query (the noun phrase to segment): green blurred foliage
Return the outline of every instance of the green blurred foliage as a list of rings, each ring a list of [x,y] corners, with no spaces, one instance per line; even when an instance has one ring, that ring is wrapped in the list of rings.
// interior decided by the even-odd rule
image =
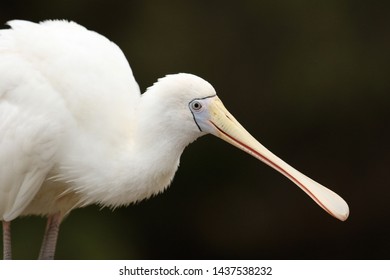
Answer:
[[[275,153],[300,170],[342,195],[351,206],[350,219],[342,223],[327,215],[288,180],[247,155],[210,136],[204,137],[188,148],[182,156],[181,166],[172,185],[164,194],[132,206],[113,211],[92,207],[76,210],[64,221],[60,233],[57,255],[59,259],[376,259],[390,259],[389,200],[390,196],[389,169],[390,165],[389,130],[390,1],[282,1],[118,1],[87,0],[75,1],[7,1],[0,3],[0,19],[2,23],[15,18],[36,21],[47,19],[70,19],[107,36],[122,48],[143,91],[160,77],[169,73],[188,72],[196,74],[210,81],[227,107],[254,136]],[[14,254],[16,258],[36,258],[45,224],[43,218],[31,217],[16,220],[13,224]]]

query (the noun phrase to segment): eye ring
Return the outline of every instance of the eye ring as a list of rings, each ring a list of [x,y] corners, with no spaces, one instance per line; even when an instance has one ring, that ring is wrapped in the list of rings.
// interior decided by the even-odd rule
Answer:
[[[201,102],[197,100],[194,100],[190,105],[191,109],[197,112],[199,112],[202,108],[203,106]]]

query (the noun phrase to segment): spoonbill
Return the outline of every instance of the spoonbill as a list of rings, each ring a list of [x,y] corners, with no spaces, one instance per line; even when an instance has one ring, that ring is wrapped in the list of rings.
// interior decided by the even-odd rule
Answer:
[[[20,216],[39,215],[49,217],[39,256],[40,259],[53,259],[61,220],[73,209],[93,204],[115,208],[148,198],[165,190],[170,184],[178,167],[181,154],[186,146],[202,135],[212,134],[239,148],[277,170],[298,186],[329,214],[343,221],[347,219],[349,212],[348,205],[340,196],[301,173],[273,154],[248,133],[226,109],[213,88],[207,81],[194,75],[183,73],[168,75],[160,79],[142,94],[124,55],[118,46],[101,35],[73,22],[56,20],[37,23],[19,20],[8,21],[10,28],[0,30],[0,214],[3,228],[3,249],[4,259],[11,259],[11,221]]]

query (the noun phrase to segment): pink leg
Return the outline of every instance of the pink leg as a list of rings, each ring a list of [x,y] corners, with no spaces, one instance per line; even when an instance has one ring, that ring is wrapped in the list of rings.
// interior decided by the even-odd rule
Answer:
[[[39,258],[39,259],[46,260],[50,260],[54,259],[55,249],[56,249],[56,245],[59,229],[60,224],[62,219],[62,215],[58,212],[58,213],[52,215],[48,217],[48,219],[45,232],[44,237],[40,251]]]
[[[3,231],[3,259],[6,260],[10,260],[12,259],[11,240],[11,222],[9,221],[2,221]]]

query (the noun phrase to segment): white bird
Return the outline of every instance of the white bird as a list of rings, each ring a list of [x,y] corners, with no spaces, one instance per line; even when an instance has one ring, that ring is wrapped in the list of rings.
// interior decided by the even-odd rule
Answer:
[[[212,134],[241,149],[272,167],[287,177],[304,191],[328,213],[341,220],[347,219],[349,212],[347,203],[338,195],[299,172],[273,154],[252,137],[225,108],[212,86],[203,79],[191,74],[174,74],[160,79],[142,95],[128,63],[120,48],[108,39],[73,22],[63,21],[46,21],[39,23],[17,20],[7,22],[12,28],[0,30],[0,216],[3,226],[3,251],[5,259],[11,259],[11,241],[10,222],[19,216],[32,215],[48,216],[48,220],[39,258],[53,259],[61,219],[73,209],[93,204],[114,208],[145,199],[166,189],[171,182],[179,164],[180,157],[185,147],[199,137],[208,134]]]

